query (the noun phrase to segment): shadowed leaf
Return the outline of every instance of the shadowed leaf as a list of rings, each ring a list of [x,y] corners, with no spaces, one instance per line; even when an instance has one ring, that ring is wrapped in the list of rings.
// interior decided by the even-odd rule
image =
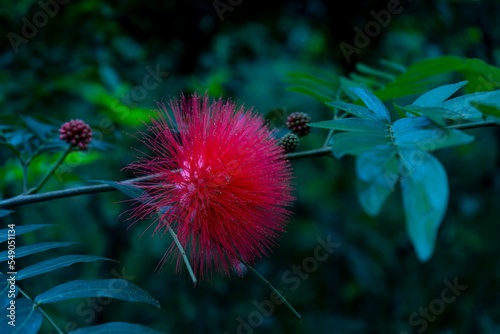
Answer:
[[[76,280],[59,285],[39,295],[35,299],[35,303],[46,304],[75,298],[98,297],[107,297],[127,301],[148,303],[160,309],[160,303],[152,297],[146,292],[131,282],[121,279],[101,279],[99,280]]]
[[[93,326],[79,328],[68,333],[70,334],[163,334],[163,333],[147,327],[141,325],[123,322],[113,322],[109,323]]]
[[[63,247],[71,245],[78,244],[77,242],[43,242],[16,248],[15,253],[15,258],[20,258],[28,255],[37,253],[54,248]],[[0,261],[6,261],[8,257],[8,251],[0,252]]]
[[[39,275],[80,262],[92,262],[100,260],[104,260],[113,261],[113,260],[95,256],[83,255],[66,255],[62,256],[37,263],[22,269],[18,273],[16,278],[18,281],[24,279],[38,275]]]
[[[46,227],[52,226],[56,226],[52,224],[34,224],[32,225],[16,225],[14,229],[15,231],[15,236],[19,235],[33,231]],[[0,242],[3,242],[7,240],[9,235],[8,233],[9,229],[2,229],[4,230],[0,230]]]
[[[2,320],[0,323],[0,333],[30,334],[37,333],[41,327],[43,319],[43,315],[30,299],[23,298],[19,298],[15,300],[15,327],[8,324],[10,311],[6,308],[2,308],[0,311],[0,316]]]

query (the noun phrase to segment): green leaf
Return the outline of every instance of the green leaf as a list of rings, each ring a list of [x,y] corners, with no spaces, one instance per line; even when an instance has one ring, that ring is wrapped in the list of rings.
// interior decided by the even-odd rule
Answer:
[[[289,91],[299,93],[310,96],[319,101],[324,102],[331,101],[333,97],[334,94],[323,93],[320,91],[308,87],[300,86],[291,86],[286,89]]]
[[[356,118],[344,118],[338,119],[313,123],[308,124],[313,127],[338,130],[343,131],[366,132],[378,132],[383,135],[387,134],[388,127],[384,124],[379,122],[366,119]]]
[[[401,178],[401,186],[408,233],[419,259],[425,262],[431,257],[434,249],[438,230],[444,216],[447,207],[449,191],[446,172],[440,162],[433,156],[421,150],[408,148],[399,150],[402,165],[404,168],[404,174]]]
[[[405,88],[410,84],[414,84],[414,85],[427,88],[427,84],[429,84],[430,80],[441,74],[456,71],[461,69],[464,67],[465,59],[453,56],[440,56],[442,57],[428,58],[415,63],[408,67],[407,71],[396,78],[396,80],[390,83],[387,87],[398,86],[402,86]]]
[[[0,217],[4,217],[14,212],[15,211],[11,210],[0,209]]]
[[[354,104],[342,102],[340,101],[332,101],[334,102],[330,102],[326,103],[326,105],[343,110],[355,116],[360,118],[369,120],[383,124],[371,110],[365,107],[359,106]]]
[[[160,309],[160,303],[152,297],[146,292],[134,284],[122,279],[102,279],[100,280],[76,280],[59,285],[39,295],[35,299],[35,303],[46,304],[76,298],[99,297],[107,297],[127,301],[148,303]]]
[[[355,81],[355,82],[360,83],[364,86],[363,89],[374,90],[380,89],[383,88],[384,84],[379,81],[378,79],[365,76],[354,73],[349,73],[349,77]],[[353,99],[356,100],[357,98]]]
[[[116,71],[113,67],[106,63],[101,63],[98,67],[98,72],[101,79],[108,87],[111,91],[115,91],[118,86],[119,86],[120,80],[120,79]]]
[[[41,228],[52,226],[56,226],[52,224],[34,224],[32,225],[16,225],[15,228],[15,234],[16,236],[33,231],[37,230]],[[4,230],[0,230],[0,242],[5,242],[8,238],[8,233],[9,229],[2,229]]]
[[[356,172],[358,177],[357,190],[359,201],[365,211],[371,216],[375,216],[379,213],[382,206],[387,198],[393,191],[396,183],[399,177],[398,172],[399,163],[397,158],[395,146],[383,145],[374,148],[358,156],[356,160]]]
[[[287,74],[287,82],[303,83],[305,82],[314,84],[316,87],[331,88],[335,86],[335,81],[336,77],[332,75],[328,78],[323,78],[319,77],[316,73],[312,74],[305,72],[291,72]],[[321,72],[323,74],[325,73],[322,69]]]
[[[463,81],[458,83],[441,86],[434,89],[422,95],[414,101],[412,105],[415,105],[421,107],[430,107],[437,106],[443,102],[447,99],[462,87],[467,84],[467,81]]]
[[[391,131],[394,132],[398,132],[403,133],[410,130],[428,127],[432,125],[432,122],[426,117],[409,117],[405,118],[399,119],[391,125]]]
[[[331,145],[333,154],[338,158],[342,157],[346,154],[349,154],[357,156],[377,146],[389,144],[391,142],[387,136],[376,134],[367,134],[363,133],[361,134],[354,132],[342,132],[332,136],[332,143]]]
[[[64,152],[67,148],[69,144],[61,140],[57,137],[58,138],[51,138],[46,141],[43,145],[39,147],[37,152],[35,156],[37,156],[44,153],[53,153]]]
[[[18,150],[15,146],[8,142],[4,139],[2,138],[0,141],[0,146],[3,146],[7,148],[12,151],[15,155],[17,157],[19,157],[21,155],[21,151]]]
[[[490,90],[499,88],[500,78],[500,70],[494,66],[489,65],[478,59],[469,59],[453,56],[439,56],[441,57],[430,58],[417,62],[406,68],[398,64],[381,61],[382,64],[401,74],[395,77],[395,80],[388,82],[385,86],[380,89],[374,90],[373,94],[383,101],[386,101],[422,93],[428,91],[431,87],[445,83],[448,77],[446,74],[460,73],[470,83],[465,86],[466,91],[476,92],[479,90]],[[369,88],[366,83],[353,80],[343,76],[339,76],[335,82],[340,82],[341,91],[345,93],[351,100],[356,100],[356,96],[350,89],[354,87]],[[376,77],[380,77],[378,70],[363,67],[362,72],[367,73]],[[309,83],[302,82],[301,87],[312,87]],[[317,87],[313,87],[310,93],[314,93]],[[323,95],[320,100],[326,102],[325,97]],[[384,80],[389,80],[390,76],[385,76]],[[449,87],[450,92],[454,87]],[[366,78],[359,78],[361,79],[366,81]]]
[[[453,114],[454,112],[447,109],[442,108],[438,107],[422,107],[414,105],[410,105],[403,107],[399,107],[399,109],[412,115],[417,116],[426,116],[432,121],[438,125],[445,127],[449,121],[449,115]]]
[[[362,63],[357,63],[356,66],[356,70],[357,70],[362,73],[374,76],[387,81],[391,81],[395,80],[395,75],[382,71],[376,69],[368,66]]]
[[[473,59],[466,59],[464,69],[461,71],[464,75],[467,80],[469,80],[469,84],[464,89],[469,93],[481,91],[491,91],[500,88],[500,68],[493,65],[490,65],[479,59]]]
[[[41,242],[43,243],[38,243],[21,247],[17,247],[15,251],[15,257],[20,258],[29,255],[42,252],[50,249],[72,245],[79,243],[74,242]],[[8,260],[8,251],[0,252],[0,262]]]
[[[30,299],[23,298],[19,298],[15,300],[15,327],[8,324],[10,311],[6,308],[2,308],[0,311],[0,316],[2,320],[0,323],[0,333],[30,334],[36,333],[40,330],[43,320],[43,315]]]
[[[487,120],[491,120],[497,122],[495,123],[500,124],[500,105],[494,105],[484,104],[476,102],[472,102],[471,105],[479,110],[484,115],[485,115]]]
[[[440,106],[443,108],[455,111],[455,114],[449,115],[450,119],[456,120],[479,121],[483,120],[483,114],[473,105],[478,103],[481,104],[500,105],[500,90],[489,92],[481,92],[464,95],[444,102]]]
[[[391,100],[426,92],[432,87],[444,83],[447,77],[442,74],[459,71],[463,72],[468,62],[463,58],[452,56],[443,56],[441,57],[429,58],[413,64],[407,68],[405,72],[398,76],[394,81],[390,82],[383,88],[373,92],[377,97],[383,101]]]
[[[100,260],[104,260],[113,261],[113,260],[101,257],[85,255],[66,255],[40,262],[27,267],[20,270],[17,275],[17,281],[19,281],[31,277],[39,275],[61,268],[69,266],[76,263],[87,262],[92,262]]]
[[[29,117],[25,117],[24,120],[27,127],[39,138],[43,140],[50,138],[56,131],[57,129],[55,126],[46,124],[39,121],[33,118]]]
[[[90,182],[94,182],[106,184],[113,187],[127,196],[131,198],[137,198],[143,195],[144,195],[144,191],[140,188],[131,184],[121,183],[113,181],[103,180],[94,180]]]
[[[390,124],[390,114],[385,106],[374,94],[367,90],[360,88],[351,88],[352,91],[365,103],[368,108],[374,112],[378,120],[386,124]]]
[[[351,100],[354,101],[358,99],[358,96],[350,89],[354,87],[363,88],[369,88],[366,84],[355,81],[345,77],[340,76],[342,77],[339,78],[341,91]]]
[[[453,146],[469,143],[473,141],[473,137],[459,130],[442,128],[434,124],[426,117],[407,117],[409,118],[400,119],[391,126],[393,132],[394,142],[398,147],[413,147],[427,151],[432,151],[443,148]]]
[[[90,148],[95,149],[102,151],[108,151],[115,147],[115,145],[99,140],[93,138],[89,146]]]
[[[406,110],[403,109],[405,108],[398,105],[395,103],[393,103],[393,106],[394,108],[397,112],[400,117],[400,118],[404,118],[410,116]]]
[[[287,90],[296,92],[310,96],[322,102],[330,101],[335,97],[338,84],[337,83],[338,80],[336,76],[332,75],[328,78],[321,78],[321,76],[315,73],[292,72],[287,74],[286,81],[294,85],[289,87],[288,86]],[[322,70],[320,74],[324,74],[325,70]]]
[[[407,70],[408,69],[404,66],[398,63],[390,61],[384,59],[380,59],[379,62],[381,65],[386,67],[394,71],[395,72],[401,73],[405,73]]]
[[[160,334],[164,333],[141,325],[123,322],[112,322],[109,323],[93,326],[79,328],[68,333],[70,334]]]

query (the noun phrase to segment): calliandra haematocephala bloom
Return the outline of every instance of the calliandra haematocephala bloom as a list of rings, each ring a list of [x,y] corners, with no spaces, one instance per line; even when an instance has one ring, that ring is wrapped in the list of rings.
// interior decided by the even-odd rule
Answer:
[[[250,264],[269,253],[282,233],[291,213],[287,208],[293,201],[291,182],[292,178],[291,167],[283,149],[274,138],[263,117],[230,101],[212,100],[206,95],[200,97],[195,94],[158,105],[160,109],[146,130],[135,135],[151,152],[141,154],[138,160],[127,167],[137,176],[151,176],[147,179],[133,183],[145,192],[138,198],[129,218],[135,222],[153,215],[161,215],[155,221],[155,233],[172,228],[181,244],[185,249],[195,274],[201,277],[205,274],[215,272],[230,274],[242,262]],[[182,265],[182,256],[173,241],[159,264],[160,268],[172,256],[176,257],[178,272]]]

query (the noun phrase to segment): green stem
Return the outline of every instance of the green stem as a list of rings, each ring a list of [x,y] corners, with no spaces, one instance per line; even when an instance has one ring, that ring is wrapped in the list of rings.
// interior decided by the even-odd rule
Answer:
[[[300,319],[298,320],[302,320],[302,317],[293,307],[279,291],[265,278],[252,267],[240,259],[241,262],[251,271],[257,276],[277,294],[283,301],[287,307]]]
[[[23,173],[23,193],[26,193],[28,189],[28,163],[24,162],[25,161],[20,160],[22,165]]]
[[[477,122],[467,123],[461,124],[451,125],[446,128],[454,129],[458,129],[463,130],[475,128],[486,127],[498,125],[499,124],[493,121],[479,121]]]
[[[330,146],[326,146],[321,148],[311,150],[288,154],[287,157],[290,160],[302,158],[307,157],[315,157],[319,156],[330,155],[332,150]]]
[[[118,190],[112,186],[104,185],[97,185],[95,186],[86,186],[50,192],[42,194],[30,195],[25,194],[2,201],[0,201],[0,208],[10,208],[26,204],[41,202],[54,199],[76,196],[86,194],[114,191]],[[309,157],[315,157],[331,155],[331,146],[327,146],[316,149],[287,154],[287,158],[290,160]],[[481,121],[472,123],[452,125],[446,128],[466,130],[467,129],[499,125],[492,121]],[[152,176],[147,176],[145,177],[127,180],[122,182],[129,183],[149,178]]]
[[[334,133],[334,129],[330,129],[330,130],[326,138],[322,147],[327,147],[331,138],[332,137]],[[343,118],[347,116],[347,112],[345,112],[340,116],[338,116],[339,112],[339,110],[338,108],[334,108],[334,113],[333,120]],[[340,101],[340,89],[338,89],[335,95],[335,99],[336,101]]]
[[[56,163],[49,171],[44,177],[40,183],[35,187],[24,193],[28,195],[37,193],[49,179],[52,175],[57,169],[64,161],[68,155],[72,150],[72,146],[70,144],[64,153],[61,157],[60,157]]]
[[[46,313],[41,307],[37,305],[37,307],[39,310],[44,316],[54,327],[60,334],[64,334],[65,333],[61,330],[59,328],[55,323]]]
[[[11,208],[16,207],[22,205],[36,203],[56,199],[77,196],[81,195],[99,193],[104,192],[117,191],[116,188],[109,185],[103,185],[85,186],[43,193],[44,194],[24,195],[20,195],[6,200],[0,201],[0,208]],[[137,181],[146,180],[151,178],[155,175],[151,176],[147,176],[126,180],[120,183],[132,183]]]
[[[27,204],[43,202],[50,200],[76,196],[104,192],[117,191],[117,189],[108,185],[95,185],[93,186],[85,186],[43,193],[44,194],[23,194],[15,197],[0,201],[0,208],[11,208]],[[331,153],[331,147],[325,147],[319,149],[295,153],[288,154],[287,158],[291,160],[300,158],[327,155]],[[124,183],[130,183],[151,178],[153,176],[147,176],[121,181]]]
[[[171,227],[169,226],[168,230],[172,237],[176,245],[180,252],[185,264],[186,264],[187,269],[192,280],[195,285],[197,284],[197,280],[192,269],[191,265],[182,245],[180,243],[177,236]]]
[[[39,308],[38,309],[42,314],[54,327],[57,331],[58,333],[63,334],[65,333],[61,330],[59,328],[57,325],[39,305],[40,304],[35,303],[33,299],[24,292],[20,287],[16,285],[17,288],[20,293],[26,298],[32,301],[35,307]]]

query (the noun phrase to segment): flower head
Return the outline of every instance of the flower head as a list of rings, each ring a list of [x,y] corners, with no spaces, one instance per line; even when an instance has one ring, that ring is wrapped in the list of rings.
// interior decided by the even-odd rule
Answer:
[[[302,112],[294,112],[287,117],[287,121],[286,124],[288,128],[289,129],[300,137],[305,136],[309,134],[311,130],[309,125],[307,124],[311,122],[311,120],[310,116],[306,113]]]
[[[299,145],[299,138],[296,134],[292,133],[288,133],[282,137],[279,141],[278,144],[284,148],[285,152],[289,153],[294,151]]]
[[[152,151],[127,167],[137,175],[150,175],[146,181],[139,181],[135,184],[145,191],[132,211],[130,219],[139,220],[161,212],[154,232],[172,228],[189,257],[195,273],[201,276],[208,272],[216,271],[229,274],[237,262],[252,263],[269,252],[282,232],[290,214],[286,207],[292,203],[291,167],[277,141],[267,127],[262,117],[231,102],[222,100],[210,101],[208,96],[193,96],[170,101],[171,116],[163,103],[158,106],[162,109],[145,132],[141,132],[136,136]],[[161,261],[160,266],[171,256],[177,256],[177,270],[181,266],[182,260],[176,246],[172,244]]]
[[[59,138],[71,144],[71,146],[82,150],[86,149],[92,138],[92,131],[89,125],[83,121],[78,119],[74,119],[64,123],[59,130]]]

